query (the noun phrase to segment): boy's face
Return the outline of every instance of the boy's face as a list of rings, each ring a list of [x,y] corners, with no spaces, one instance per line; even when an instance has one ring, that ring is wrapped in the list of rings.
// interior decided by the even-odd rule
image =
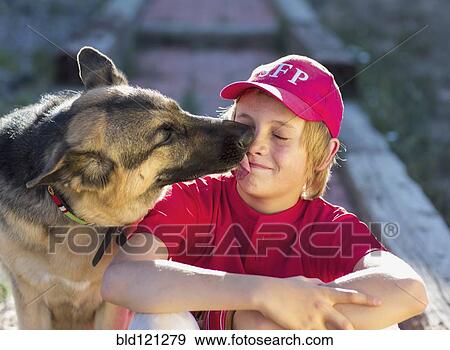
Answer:
[[[277,100],[256,90],[251,90],[241,96],[236,105],[235,121],[252,126],[255,132],[255,138],[249,149],[247,154],[251,172],[242,178],[238,175],[238,185],[245,194],[256,198],[281,198],[285,197],[288,201],[299,198],[305,181],[306,155],[301,145],[301,137],[305,121],[294,114],[286,107]]]

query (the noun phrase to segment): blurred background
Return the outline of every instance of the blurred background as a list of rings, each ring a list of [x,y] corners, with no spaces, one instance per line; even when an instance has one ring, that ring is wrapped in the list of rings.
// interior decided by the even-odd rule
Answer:
[[[247,79],[253,68],[283,55],[292,53],[310,55],[332,70],[341,85],[345,100],[356,100],[367,114],[371,123],[402,161],[409,176],[418,183],[446,223],[450,225],[450,76],[448,37],[450,33],[448,18],[450,2],[446,0],[148,0],[66,0],[14,1],[0,0],[0,115],[38,100],[40,95],[65,89],[81,90],[75,59],[77,51],[84,45],[92,45],[105,52],[128,77],[132,84],[154,89],[174,98],[189,112],[214,116],[219,108],[230,104],[218,97],[219,90],[232,80]],[[346,186],[345,174],[337,167],[326,195],[327,199],[359,214],[360,209]],[[13,328],[15,323],[12,302],[0,306],[0,328]],[[2,287],[4,300],[7,294],[7,287]]]

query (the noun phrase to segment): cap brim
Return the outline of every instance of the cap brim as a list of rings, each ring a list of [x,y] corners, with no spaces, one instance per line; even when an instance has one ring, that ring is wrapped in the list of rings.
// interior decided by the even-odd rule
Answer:
[[[298,116],[303,119],[311,121],[323,121],[322,116],[316,112],[313,108],[299,97],[283,89],[264,83],[244,81],[237,81],[226,86],[220,91],[220,96],[225,99],[235,99],[242,95],[244,91],[250,88],[257,88],[264,91],[278,100]]]

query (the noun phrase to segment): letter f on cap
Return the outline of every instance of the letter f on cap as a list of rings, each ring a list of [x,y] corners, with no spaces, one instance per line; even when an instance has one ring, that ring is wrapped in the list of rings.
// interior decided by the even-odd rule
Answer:
[[[290,70],[293,68],[293,65],[285,63],[282,63],[278,65],[276,69],[273,73],[269,75],[269,77],[278,78],[280,73],[286,74]],[[305,81],[309,78],[308,74],[304,71],[300,69],[296,67],[295,66],[296,72],[293,77],[289,80],[287,81],[292,84],[297,85],[297,80]],[[269,73],[264,73],[266,74],[260,74],[259,76],[261,77],[266,75]]]
[[[280,63],[274,73],[271,74],[270,77],[278,78],[278,76],[280,73],[281,71],[284,75],[285,74],[293,67],[291,64],[281,63],[281,65]],[[283,70],[284,67],[288,67],[290,68],[286,69]]]

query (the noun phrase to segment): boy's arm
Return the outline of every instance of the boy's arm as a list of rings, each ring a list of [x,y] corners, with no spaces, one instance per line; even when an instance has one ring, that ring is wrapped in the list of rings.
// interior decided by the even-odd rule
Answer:
[[[271,320],[267,318],[258,311],[252,310],[239,310],[234,313],[232,321],[232,329],[239,330],[281,330],[285,328],[283,328]]]
[[[346,318],[330,306],[336,303],[352,303],[375,306],[376,302],[373,297],[351,290],[331,288],[319,285],[320,281],[313,282],[301,277],[296,277],[283,279],[265,276],[237,274],[200,268],[172,261],[165,260],[168,256],[167,249],[162,241],[154,236],[155,240],[148,251],[132,254],[120,250],[107,269],[104,275],[101,291],[102,296],[106,301],[123,306],[140,313],[168,313],[184,311],[215,310],[260,310],[265,316],[272,317],[281,325],[290,329],[300,329],[307,326],[307,320],[315,318],[310,326],[324,328],[324,322],[331,322],[343,329],[351,328],[351,324]],[[148,234],[134,234],[123,247],[143,247]],[[310,307],[299,307],[307,301],[311,301]],[[298,304],[292,304],[291,300],[299,300]],[[277,312],[284,309],[282,315]]]
[[[428,304],[426,289],[421,277],[403,260],[388,252],[382,251],[374,251],[364,256],[355,266],[354,272],[337,279],[333,282],[325,284],[334,287],[341,287],[355,290],[372,295],[381,299],[382,304],[377,308],[351,304],[336,304],[335,309],[347,317],[356,329],[382,329],[410,318],[423,312]],[[237,311],[234,316],[233,329],[280,329],[278,325],[265,317],[257,311],[248,310],[246,311]]]
[[[227,273],[219,271],[200,268],[167,260],[168,256],[167,249],[162,241],[155,236],[150,249],[143,254],[130,254],[121,249],[106,270],[103,279],[101,292],[103,299],[109,302],[126,307],[135,312],[144,313],[168,313],[189,310],[194,311],[211,309],[211,305],[218,310],[223,309],[235,310],[240,309],[256,309],[255,293],[261,289],[261,283],[267,280],[267,277],[252,275],[244,275]],[[135,234],[125,245],[129,247],[143,247],[147,241],[148,234]],[[184,300],[189,300],[189,308],[184,304]],[[216,293],[211,293],[212,289]],[[180,298],[181,294],[185,298]]]
[[[358,305],[342,304],[336,304],[335,308],[349,319],[356,329],[382,329],[410,318],[423,312],[428,304],[426,289],[423,281],[417,273],[408,264],[398,257],[386,251],[373,251],[365,256],[356,264],[352,273],[341,277],[326,285],[357,290],[364,293],[369,293],[381,299],[382,303],[379,308],[370,308]]]

